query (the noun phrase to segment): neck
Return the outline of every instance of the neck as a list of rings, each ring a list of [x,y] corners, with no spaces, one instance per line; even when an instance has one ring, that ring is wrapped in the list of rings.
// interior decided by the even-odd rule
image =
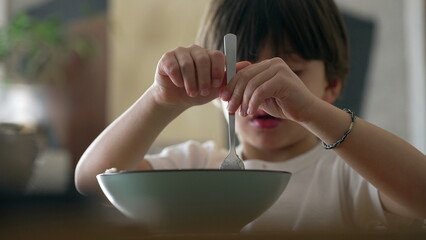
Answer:
[[[248,144],[243,144],[242,158],[245,160],[248,159],[257,159],[266,161],[271,162],[277,162],[289,160],[306,152],[318,145],[318,140],[315,136],[311,135],[300,141],[284,147],[275,149],[262,149],[251,146]]]

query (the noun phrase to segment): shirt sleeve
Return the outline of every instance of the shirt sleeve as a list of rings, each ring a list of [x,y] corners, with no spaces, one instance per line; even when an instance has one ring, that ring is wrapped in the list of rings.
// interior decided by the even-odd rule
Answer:
[[[361,176],[354,170],[350,168],[349,189],[352,202],[353,216],[355,224],[363,229],[383,229],[407,227],[414,227],[418,225],[420,226],[418,221],[387,212],[383,207],[380,199],[379,190]]]
[[[355,225],[363,229],[377,229],[386,228],[387,224],[386,219],[383,208],[381,204],[378,191],[373,185],[368,182],[357,173],[354,170],[350,169],[349,190],[350,191],[349,196],[351,197],[351,201],[353,212],[352,214]]]
[[[156,154],[146,155],[145,159],[148,161],[155,170],[166,169],[193,169],[214,168],[218,168],[225,157],[226,153],[224,149],[220,149],[213,141],[202,143],[193,140],[170,146],[163,149],[160,153]]]

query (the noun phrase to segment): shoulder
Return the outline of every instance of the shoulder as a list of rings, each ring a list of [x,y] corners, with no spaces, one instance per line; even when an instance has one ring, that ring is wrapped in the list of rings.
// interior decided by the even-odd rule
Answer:
[[[297,162],[301,163],[304,162],[306,163],[304,167],[307,167],[313,170],[323,172],[323,171],[336,173],[338,172],[342,172],[347,170],[347,164],[333,151],[324,149],[322,146],[318,145],[310,151],[298,157]],[[305,168],[300,168],[303,169]]]
[[[330,185],[335,185],[334,189],[339,192],[353,201],[353,204],[360,204],[364,202],[368,199],[376,204],[378,203],[378,193],[377,189],[338,155],[334,151],[321,148],[317,148],[315,154],[316,158],[313,165],[311,167],[311,175],[317,176],[322,181],[326,181]]]
[[[336,152],[332,150],[328,150],[321,147],[317,147],[315,150],[315,162],[317,167],[328,169],[330,171],[336,174],[341,177],[351,178],[358,179],[363,179],[361,175],[360,175],[345,162],[345,160],[340,157]]]
[[[361,184],[367,184],[368,182],[355,170],[348,164],[338,155],[334,151],[321,148],[318,148],[316,153],[317,157],[316,162],[316,167],[321,169],[325,169],[329,172],[330,176],[333,176],[335,180],[340,182],[346,190],[349,187],[356,188]]]
[[[378,190],[359,173],[354,169],[332,150],[327,150],[322,148],[318,148],[316,153],[317,159],[313,167],[314,175],[313,180],[319,184],[319,188],[328,192],[331,196],[335,196],[341,206],[343,216],[345,216],[355,225],[366,229],[379,227],[386,225],[386,220],[379,196]]]

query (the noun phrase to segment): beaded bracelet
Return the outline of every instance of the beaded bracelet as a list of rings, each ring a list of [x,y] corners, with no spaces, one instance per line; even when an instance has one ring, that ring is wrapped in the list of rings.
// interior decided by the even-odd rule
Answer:
[[[343,109],[345,111],[351,115],[351,122],[349,128],[340,139],[335,142],[335,143],[328,145],[322,141],[322,146],[326,149],[332,149],[340,145],[346,138],[351,132],[355,122],[356,117],[354,113],[349,109],[345,109],[347,108]]]

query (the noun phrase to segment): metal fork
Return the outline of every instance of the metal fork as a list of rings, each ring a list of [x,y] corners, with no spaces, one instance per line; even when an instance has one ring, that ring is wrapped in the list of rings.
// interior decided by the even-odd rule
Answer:
[[[222,163],[219,169],[245,169],[243,161],[240,159],[236,153],[235,146],[235,115],[230,113],[228,114],[229,126],[229,153]],[[237,43],[237,39],[236,35],[232,34],[227,34],[224,38],[224,46],[226,58],[227,84],[235,74],[236,70],[236,61]]]

